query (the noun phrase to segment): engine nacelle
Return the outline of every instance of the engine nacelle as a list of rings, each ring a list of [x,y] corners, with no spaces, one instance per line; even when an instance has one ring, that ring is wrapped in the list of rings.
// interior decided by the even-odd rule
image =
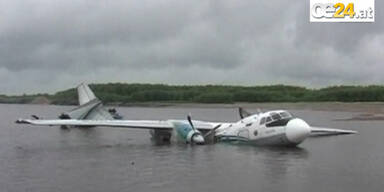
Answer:
[[[179,138],[187,143],[200,144],[204,144],[205,142],[204,138],[201,133],[197,130],[193,129],[193,128],[189,123],[179,122],[173,122],[174,129],[175,129],[177,134]]]

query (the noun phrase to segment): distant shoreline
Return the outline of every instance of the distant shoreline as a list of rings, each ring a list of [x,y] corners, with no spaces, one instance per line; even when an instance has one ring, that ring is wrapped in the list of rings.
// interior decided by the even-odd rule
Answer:
[[[380,121],[384,120],[384,102],[291,102],[269,103],[246,103],[242,103],[224,104],[216,104],[194,103],[143,103],[137,104],[119,105],[117,106],[124,107],[162,107],[185,108],[236,108],[241,107],[255,112],[259,109],[264,110],[273,110],[277,109],[292,110],[301,110],[324,111],[349,112],[358,113],[357,115],[350,118],[342,119],[333,119],[339,121]]]
[[[179,85],[149,84],[134,84],[110,83],[108,84],[91,84],[89,85],[97,97],[105,103],[110,105],[129,106],[150,106],[185,105],[199,105],[200,103],[225,106],[230,106],[237,103],[246,103],[254,105],[258,105],[261,103],[296,103],[329,102],[384,102],[384,86],[379,85],[361,86],[334,86],[318,89],[311,89],[297,86],[281,85],[255,86],[240,86],[218,85],[193,85],[183,86]],[[73,88],[52,94],[44,94],[9,96],[0,94],[0,103],[41,104],[76,105],[78,102],[76,89]]]
[[[178,108],[235,108],[242,107],[246,109],[255,110],[259,109],[268,110],[278,109],[303,110],[330,111],[353,112],[373,113],[384,114],[384,102],[279,102],[257,103],[253,103],[243,102],[227,104],[221,103],[211,104],[213,103],[199,103],[159,102],[144,102],[140,103],[112,103],[106,104],[106,106],[115,107],[142,107],[159,108],[163,107]],[[55,105],[57,104],[53,104],[25,103],[25,105]],[[56,105],[58,106],[75,106],[77,105]],[[1,104],[19,104],[17,103],[0,103]]]
[[[215,108],[222,108],[235,109],[241,107],[250,111],[251,112],[255,112],[259,109],[263,110],[263,111],[280,109],[287,110],[304,110],[332,112],[345,112],[358,113],[350,118],[340,119],[332,119],[338,121],[384,121],[384,102],[355,102],[351,103],[341,102],[294,102],[266,103],[247,103],[217,104],[195,103],[183,103],[161,102],[144,102],[142,103],[118,104],[119,103],[109,104],[105,105],[108,107],[132,107],[155,108]],[[10,104],[0,103],[0,105],[56,105],[54,104],[38,104],[34,103],[20,104],[14,103]],[[76,105],[57,105],[60,106],[69,106],[76,107]]]

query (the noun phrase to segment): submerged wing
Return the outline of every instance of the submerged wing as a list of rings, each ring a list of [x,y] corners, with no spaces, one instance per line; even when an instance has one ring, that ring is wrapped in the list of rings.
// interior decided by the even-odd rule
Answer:
[[[112,115],[105,108],[102,102],[97,99],[88,102],[88,103],[78,107],[67,113],[70,118],[71,116],[71,119],[76,119],[101,120],[112,120],[114,119]]]
[[[112,120],[114,119],[112,115],[106,110],[103,104],[100,100],[96,99],[93,100],[66,113],[65,114],[72,119],[79,119],[98,120]]]
[[[333,135],[350,134],[356,134],[357,132],[358,131],[349,130],[337,129],[329,128],[311,127],[311,132],[310,136],[328,136]]]
[[[186,120],[164,120],[166,121],[160,120],[78,120],[74,119],[62,120],[38,120],[24,119],[20,119],[15,122],[21,124],[28,124],[40,126],[69,126],[90,127],[94,126],[109,127],[126,128],[149,129],[173,129],[173,124],[171,123],[175,121],[188,123]],[[192,121],[195,125],[196,129],[203,130],[209,130],[213,129],[215,124],[201,121]]]

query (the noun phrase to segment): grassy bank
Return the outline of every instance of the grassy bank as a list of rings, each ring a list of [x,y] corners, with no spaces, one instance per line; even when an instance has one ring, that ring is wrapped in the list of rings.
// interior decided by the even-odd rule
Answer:
[[[335,101],[342,102],[371,102],[384,101],[384,86],[336,86],[319,89],[310,89],[303,87],[281,85],[263,86],[222,86],[216,85],[194,86],[174,86],[159,84],[130,84],[113,83],[109,84],[91,84],[90,87],[100,99],[107,103],[122,104],[150,102],[194,103],[223,103],[246,102],[254,103],[265,102],[331,102]],[[0,95],[0,103],[31,103],[48,102],[54,104],[77,104],[77,94],[75,89],[68,89],[51,95],[45,94],[14,96],[10,96]]]

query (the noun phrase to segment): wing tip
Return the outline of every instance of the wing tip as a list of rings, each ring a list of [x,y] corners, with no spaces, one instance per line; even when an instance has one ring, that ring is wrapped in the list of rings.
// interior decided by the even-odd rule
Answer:
[[[17,124],[31,124],[30,120],[26,119],[18,119],[14,122]]]

